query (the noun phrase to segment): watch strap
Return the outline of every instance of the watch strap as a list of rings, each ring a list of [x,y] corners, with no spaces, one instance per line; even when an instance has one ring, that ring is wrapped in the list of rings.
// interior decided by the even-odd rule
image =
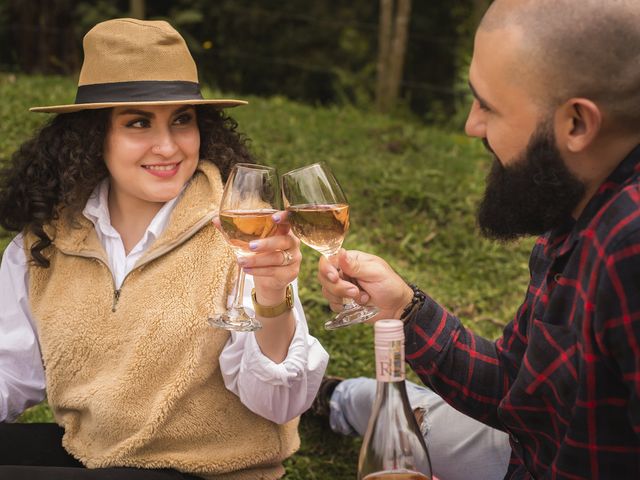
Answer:
[[[251,294],[254,310],[257,315],[266,318],[271,318],[279,316],[289,311],[293,308],[293,290],[291,284],[289,284],[286,289],[285,294],[285,299],[279,304],[272,306],[265,306],[258,303],[256,296],[255,288],[253,289]]]
[[[400,319],[405,324],[421,309],[425,302],[427,297],[425,293],[418,287],[414,284],[407,284],[413,290],[413,296],[411,301],[404,309]]]

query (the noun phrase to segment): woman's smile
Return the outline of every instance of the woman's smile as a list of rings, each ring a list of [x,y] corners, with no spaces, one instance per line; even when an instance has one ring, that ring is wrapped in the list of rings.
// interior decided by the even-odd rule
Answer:
[[[156,164],[142,165],[142,169],[143,168],[149,173],[155,176],[163,178],[167,178],[172,177],[177,174],[178,171],[182,162],[176,162],[178,163],[160,164]]]

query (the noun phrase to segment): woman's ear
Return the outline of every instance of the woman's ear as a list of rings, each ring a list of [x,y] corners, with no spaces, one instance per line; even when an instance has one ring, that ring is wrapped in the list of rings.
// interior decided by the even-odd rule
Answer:
[[[556,113],[556,136],[559,145],[565,148],[572,153],[579,153],[583,151],[591,145],[601,131],[602,125],[602,113],[600,109],[595,103],[590,100],[582,98],[572,98],[559,107]]]

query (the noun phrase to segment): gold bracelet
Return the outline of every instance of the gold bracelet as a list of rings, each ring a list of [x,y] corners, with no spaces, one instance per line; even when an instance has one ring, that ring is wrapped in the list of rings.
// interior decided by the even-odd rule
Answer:
[[[285,298],[280,304],[273,306],[263,306],[257,302],[255,287],[252,291],[251,295],[255,313],[259,316],[267,318],[271,318],[279,316],[293,308],[294,303],[292,286],[289,284],[286,289]]]

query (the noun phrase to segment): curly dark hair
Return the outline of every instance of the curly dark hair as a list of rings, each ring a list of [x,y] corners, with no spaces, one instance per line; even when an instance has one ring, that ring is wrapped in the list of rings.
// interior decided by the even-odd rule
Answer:
[[[50,262],[41,252],[53,242],[44,229],[45,225],[58,217],[62,210],[72,215],[81,211],[96,185],[109,175],[103,156],[105,139],[110,127],[111,109],[97,109],[56,115],[30,139],[23,143],[13,155],[9,164],[1,173],[0,194],[0,226],[9,231],[24,231],[33,233],[38,239],[30,248],[31,259],[37,266],[48,267]],[[255,163],[248,149],[248,138],[236,131],[238,125],[235,120],[209,105],[197,105],[196,109],[200,138],[200,158],[217,164],[224,182],[235,163]]]

